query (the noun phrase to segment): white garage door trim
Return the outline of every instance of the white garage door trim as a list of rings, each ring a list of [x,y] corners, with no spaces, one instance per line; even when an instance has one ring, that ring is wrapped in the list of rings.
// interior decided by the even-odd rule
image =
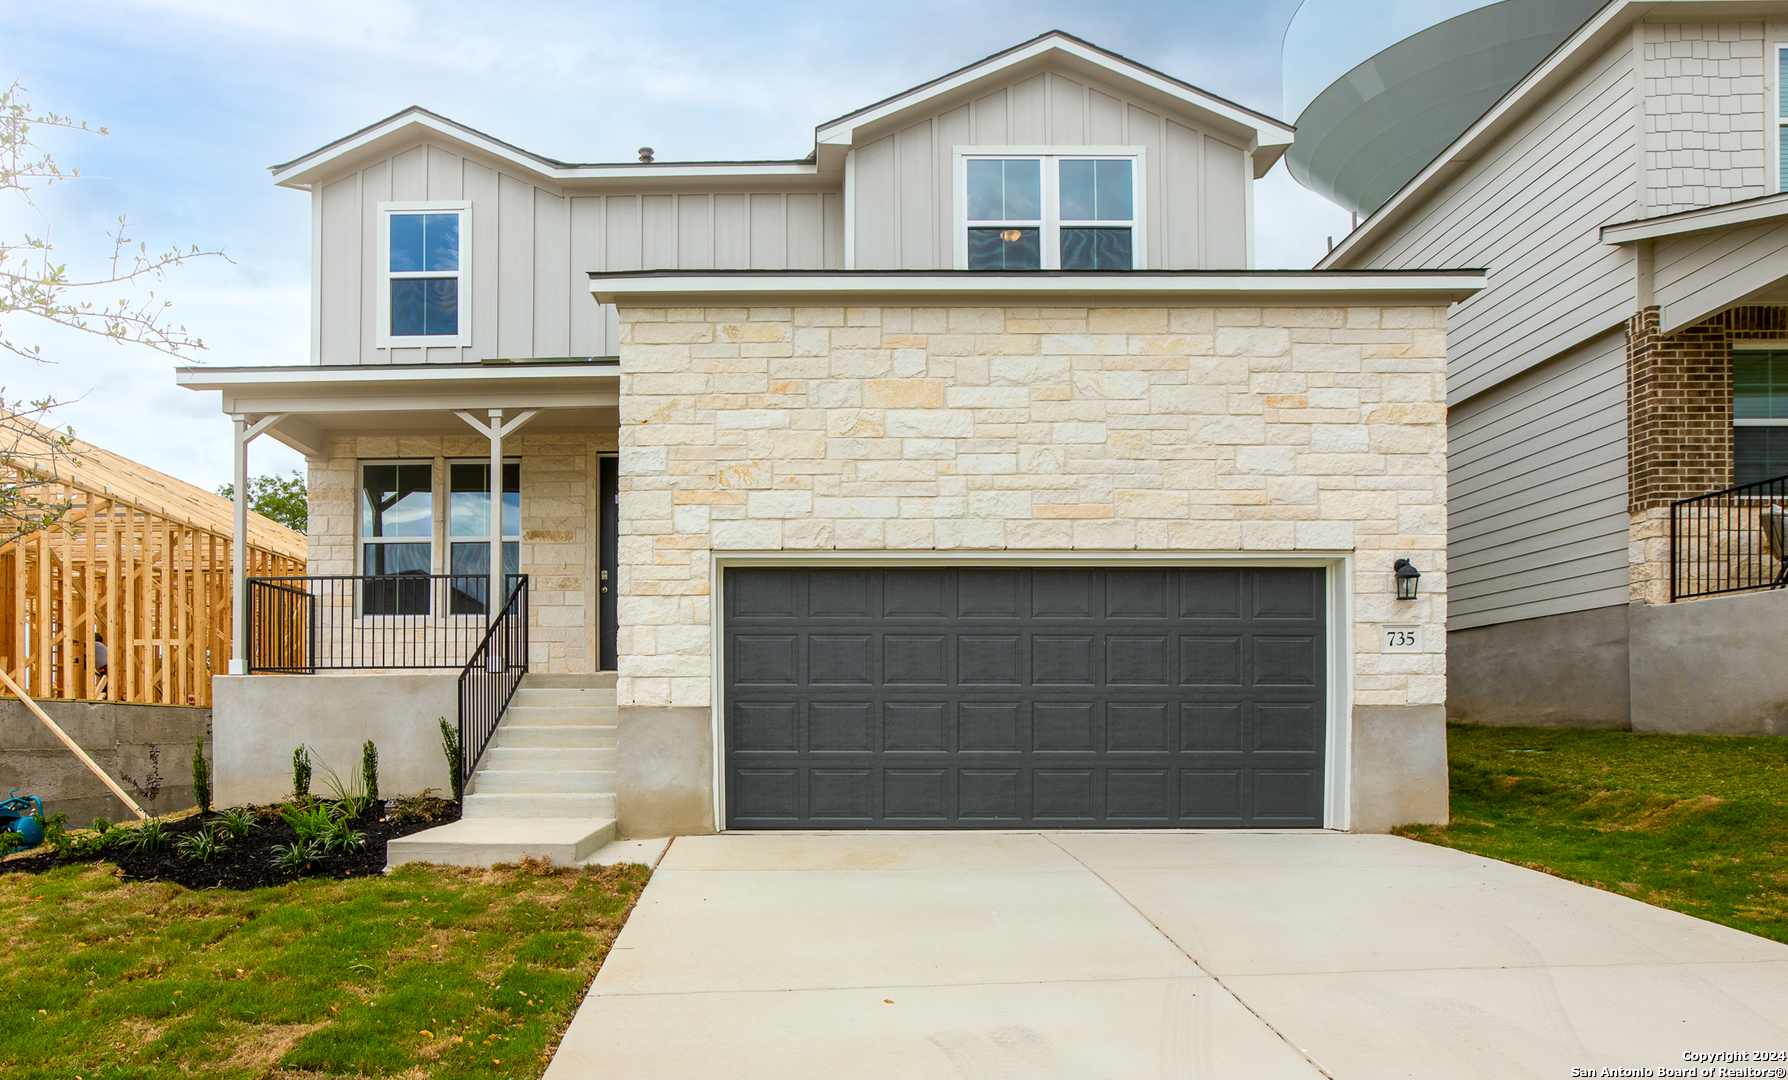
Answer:
[[[1093,565],[1193,567],[1239,565],[1273,567],[1319,567],[1327,570],[1329,625],[1327,629],[1328,713],[1327,717],[1324,828],[1345,831],[1349,826],[1351,762],[1350,751],[1354,633],[1351,605],[1353,552],[1243,552],[1173,553],[1129,551],[922,551],[714,551],[710,555],[712,780],[715,831],[726,831],[724,708],[724,597],[726,569],[734,567],[937,567],[960,566],[1017,567]]]

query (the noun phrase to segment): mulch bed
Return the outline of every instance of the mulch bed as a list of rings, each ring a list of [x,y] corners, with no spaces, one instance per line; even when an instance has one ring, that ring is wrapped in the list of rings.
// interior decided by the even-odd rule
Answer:
[[[454,801],[431,799],[423,811],[429,819],[392,822],[378,804],[353,820],[353,827],[367,837],[364,850],[325,854],[313,859],[307,868],[294,874],[282,870],[274,864],[274,847],[292,844],[298,835],[279,815],[279,807],[257,807],[257,828],[244,838],[225,840],[227,850],[214,862],[202,863],[182,856],[175,847],[181,838],[213,826],[218,814],[193,814],[177,820],[163,820],[168,840],[157,852],[139,852],[116,848],[99,853],[60,856],[45,846],[0,861],[0,873],[19,872],[35,873],[74,863],[108,862],[116,865],[121,879],[174,882],[189,888],[252,889],[283,884],[301,878],[349,878],[379,875],[387,866],[387,841],[458,820],[460,807]]]

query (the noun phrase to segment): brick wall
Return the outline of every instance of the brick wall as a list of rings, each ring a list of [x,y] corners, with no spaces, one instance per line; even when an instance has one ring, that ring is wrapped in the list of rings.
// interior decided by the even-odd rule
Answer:
[[[505,439],[505,455],[521,460],[522,504],[521,570],[530,575],[531,661],[534,669],[549,673],[582,673],[597,669],[596,520],[597,453],[614,448],[613,436],[570,434],[529,434],[525,429]],[[373,459],[433,460],[437,479],[436,517],[444,522],[445,463],[450,459],[489,459],[489,440],[470,433],[460,436],[332,438],[330,459],[309,462],[311,575],[356,574],[358,461]],[[437,564],[445,573],[445,549],[437,552]]]
[[[1641,67],[1645,132],[1646,200],[1651,213],[1667,213],[1765,195],[1768,111],[1765,89],[1765,37],[1762,23],[1725,22],[1721,23],[1646,23]]]
[[[1355,702],[1374,705],[1439,704],[1445,697],[1445,312],[1443,308],[798,308],[621,310],[620,703],[706,707],[712,700],[711,558],[715,551],[842,550],[861,552],[1140,551],[1166,553],[1354,551]],[[1379,654],[1375,623],[1408,620],[1426,624],[1426,654]],[[1422,570],[1422,600],[1413,605],[1393,599],[1392,560],[1405,555]]]
[[[1663,338],[1658,332],[1659,309],[1653,305],[1628,322],[1629,513],[1637,513],[1730,485],[1732,472],[1731,401],[1731,333],[1724,315]]]

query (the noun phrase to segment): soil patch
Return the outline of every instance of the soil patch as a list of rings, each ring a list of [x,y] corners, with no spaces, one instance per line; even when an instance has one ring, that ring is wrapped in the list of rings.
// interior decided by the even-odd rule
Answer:
[[[0,874],[15,872],[36,873],[72,863],[106,862],[117,865],[117,875],[124,880],[173,882],[189,888],[255,889],[310,878],[358,878],[378,875],[386,869],[388,841],[459,819],[458,803],[445,799],[404,800],[406,813],[391,813],[379,803],[350,820],[353,829],[366,837],[363,849],[318,854],[302,868],[291,872],[275,864],[275,851],[300,839],[294,828],[280,816],[281,806],[245,808],[254,815],[254,827],[243,837],[230,836],[223,828],[220,812],[194,813],[179,819],[160,819],[167,838],[157,851],[137,851],[116,843],[100,849],[89,831],[74,835],[85,841],[66,853],[57,853],[46,844],[34,851],[13,856],[0,863]],[[223,851],[212,862],[202,862],[180,852],[180,840],[208,830],[222,837]],[[129,827],[117,827],[112,833],[129,832]]]

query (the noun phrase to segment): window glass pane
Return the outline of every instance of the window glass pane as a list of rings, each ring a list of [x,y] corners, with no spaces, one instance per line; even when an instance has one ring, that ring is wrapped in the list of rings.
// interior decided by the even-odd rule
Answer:
[[[431,558],[431,545],[427,543],[381,543],[365,545],[364,573],[368,575],[426,575],[430,572]]]
[[[1127,221],[1133,219],[1133,204],[1132,161],[1125,159],[1109,159],[1096,161],[1096,211],[1095,220],[1108,221]]]
[[[1735,351],[1733,355],[1733,415],[1735,419],[1788,419],[1788,352],[1760,351],[1745,352]]]
[[[1739,486],[1788,475],[1788,427],[1738,427],[1734,429],[1734,483]]]
[[[364,537],[432,537],[432,511],[431,466],[425,463],[403,464],[369,464],[362,467],[361,532]]]
[[[428,281],[424,279],[395,279],[390,282],[391,300],[391,325],[390,332],[392,336],[416,336],[424,333]]]
[[[361,583],[363,613],[367,615],[427,615],[430,609],[430,545],[406,543],[386,544],[365,544],[363,570],[367,579]]]
[[[449,533],[455,536],[489,536],[488,463],[452,463],[450,469]],[[520,536],[519,463],[504,463],[503,528],[505,536]]]
[[[1778,121],[1788,121],[1788,82],[1784,82],[1780,76],[1788,75],[1788,50],[1778,48],[1778,95],[1779,99],[1778,116]]]
[[[1127,228],[1064,227],[1061,231],[1061,268],[1065,270],[1132,270],[1132,231]]]
[[[1061,220],[1096,220],[1096,167],[1099,163],[1092,160],[1063,160],[1059,164],[1060,214]]]
[[[458,334],[457,297],[458,280],[451,278],[440,279],[422,279],[418,282],[426,286],[422,334],[432,336],[450,336]]]
[[[481,614],[485,612],[485,599],[488,594],[488,543],[457,542],[450,546],[451,573],[457,576],[451,581],[450,611],[455,614]],[[506,577],[519,574],[519,543],[506,541],[503,545],[503,571]]]
[[[967,219],[973,221],[1000,220],[1003,209],[1002,182],[1002,162],[995,160],[971,159],[966,162],[967,176]]]
[[[425,214],[392,214],[389,219],[390,239],[390,272],[409,272],[420,271],[425,268]]]
[[[969,269],[1014,270],[1034,270],[1040,268],[1040,230],[1035,228],[1020,229],[972,228],[968,230]]]
[[[436,272],[451,272],[459,270],[459,225],[460,215],[456,213],[423,215],[424,221],[426,264],[416,268]]]
[[[1041,161],[1037,159],[1015,159],[1005,160],[971,159],[967,163],[967,186],[968,190],[967,219],[971,221],[1041,221]]]

